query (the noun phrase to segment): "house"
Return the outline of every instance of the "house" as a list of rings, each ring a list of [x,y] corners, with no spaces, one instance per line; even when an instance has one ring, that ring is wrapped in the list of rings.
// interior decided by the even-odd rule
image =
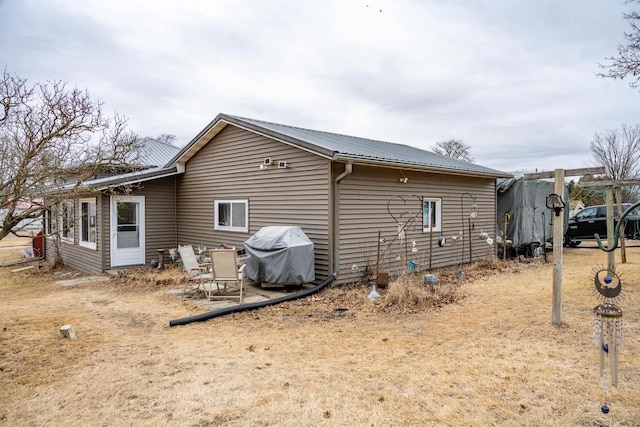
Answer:
[[[570,200],[569,205],[570,209],[569,213],[569,217],[572,217],[586,207],[584,203],[580,200]]]
[[[408,259],[421,270],[477,260],[486,256],[490,249],[484,240],[474,236],[495,236],[496,200],[496,178],[511,176],[500,171],[443,156],[410,146],[313,130],[220,114],[162,167],[88,182],[87,187],[96,190],[96,240],[90,248],[92,263],[85,261],[86,252],[81,245],[67,263],[97,272],[119,266],[143,264],[158,256],[158,249],[187,244],[215,247],[223,244],[238,247],[262,227],[272,225],[297,225],[314,242],[316,275],[318,281],[336,272],[339,283],[354,282],[377,267],[393,274],[406,270]],[[440,237],[454,237],[451,244],[437,245]],[[118,191],[134,183],[127,195]]]
[[[17,215],[29,210],[33,207],[41,204],[43,200],[39,198],[35,199],[27,199],[17,200],[13,204],[13,200],[0,208],[0,222],[4,221],[6,215],[11,209]],[[42,227],[42,218],[39,217],[20,221],[14,229],[14,231],[18,230],[23,232],[26,234],[30,234],[37,233]]]
[[[175,218],[175,167],[165,167],[180,149],[168,143],[145,138],[141,152],[141,164],[135,171],[116,175],[101,175],[84,183],[85,192],[79,197],[67,200],[46,214],[44,228],[46,238],[45,257],[50,261],[54,260],[58,251],[65,265],[91,273],[99,273],[118,266],[141,265],[158,256],[157,248],[174,247],[176,239]],[[155,220],[148,222],[145,208],[152,210]]]

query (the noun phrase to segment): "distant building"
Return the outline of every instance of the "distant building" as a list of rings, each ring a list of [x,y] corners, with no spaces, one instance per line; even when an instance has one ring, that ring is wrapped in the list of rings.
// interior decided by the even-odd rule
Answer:
[[[580,200],[571,200],[569,204],[570,210],[569,216],[572,217],[586,207],[584,203]]]

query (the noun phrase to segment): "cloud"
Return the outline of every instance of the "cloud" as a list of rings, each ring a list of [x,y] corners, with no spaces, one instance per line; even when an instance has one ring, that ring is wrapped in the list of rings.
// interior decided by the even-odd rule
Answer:
[[[188,142],[219,112],[430,148],[435,142],[453,138],[465,140],[479,163],[500,169],[581,167],[589,156],[589,142],[594,132],[636,122],[640,96],[622,83],[595,78],[598,62],[614,52],[625,28],[618,10],[597,0],[559,2],[519,0],[501,4],[467,1],[290,1],[257,2],[249,0],[186,1],[180,2],[87,0],[80,2],[26,0],[0,3],[0,59],[9,69],[33,80],[62,79],[105,101],[105,109],[123,112],[141,135],[176,134],[180,143]]]

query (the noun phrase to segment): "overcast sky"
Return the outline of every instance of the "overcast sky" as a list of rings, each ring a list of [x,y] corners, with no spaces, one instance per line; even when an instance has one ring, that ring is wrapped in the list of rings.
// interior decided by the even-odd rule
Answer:
[[[275,0],[147,1],[125,0],[0,0],[0,65],[32,82],[60,79],[104,102],[106,111],[116,111],[128,117],[132,128],[142,136],[176,134],[179,146],[188,142],[220,112],[285,124],[400,143],[430,149],[434,143],[452,138],[464,140],[478,164],[506,171],[583,167],[590,164],[590,143],[595,133],[617,128],[622,124],[640,124],[640,94],[626,83],[597,77],[598,65],[614,54],[628,26],[620,14],[634,5],[608,0],[525,1],[427,0],[414,1],[342,0]]]

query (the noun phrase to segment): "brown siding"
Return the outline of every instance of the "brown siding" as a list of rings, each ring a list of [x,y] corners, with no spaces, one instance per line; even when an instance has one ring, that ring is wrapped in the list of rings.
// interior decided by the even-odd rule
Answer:
[[[168,258],[168,249],[177,247],[176,201],[175,184],[176,178],[171,177],[163,179],[145,182],[140,190],[135,195],[145,195],[145,210],[146,216],[145,220],[146,230],[146,262],[150,263],[151,259],[159,257],[158,249],[165,249],[165,263]]]
[[[175,214],[175,177],[169,177],[142,183],[128,195],[135,196],[145,196],[145,263],[149,264],[151,260],[159,257],[158,249],[165,249],[165,263],[168,259],[168,249],[177,247],[177,232]],[[102,215],[105,220],[103,229],[107,236],[110,231],[110,196],[104,195],[104,207],[101,211]],[[105,258],[105,269],[111,268],[110,259],[110,239],[106,239],[104,248]]]
[[[84,247],[78,245],[80,228],[77,223],[74,228],[74,243],[62,240],[59,242],[59,246],[64,264],[72,268],[91,273],[97,274],[103,272],[102,263],[102,254],[101,247],[104,237],[103,233],[98,232],[97,237],[97,250]],[[52,237],[46,238],[46,247],[45,251],[46,259],[50,261],[54,261],[56,253],[56,246]],[[101,211],[102,199],[99,194],[95,195],[83,196],[81,198],[87,198],[96,197],[96,205],[97,212]],[[77,217],[80,211],[79,200],[75,200],[75,212]],[[97,230],[101,230],[100,225],[101,219],[99,214],[97,218],[98,224]]]
[[[298,225],[314,243],[317,281],[328,275],[329,233],[329,213],[330,161],[281,142],[229,125],[211,141],[202,148],[186,165],[186,172],[179,178],[178,191],[178,239],[180,244],[204,245],[214,247],[224,244],[241,248],[243,242],[262,227],[274,225]],[[249,231],[245,233],[214,230],[214,200],[249,199]],[[259,166],[267,156],[275,162],[286,160],[290,167],[282,170],[273,165],[266,171],[260,170]]]
[[[158,249],[167,249],[165,254],[168,261],[168,249],[172,248],[177,246],[177,233],[175,215],[175,178],[171,177],[145,182],[133,190],[129,195],[140,196],[145,196],[145,235],[146,239],[145,248],[145,263],[150,263],[151,259],[159,257]],[[110,260],[110,195],[99,193],[88,197],[96,197],[97,205],[97,251],[77,245],[79,238],[79,227],[75,226],[75,244],[61,241],[61,250],[64,264],[70,267],[90,273],[100,273],[111,267]],[[51,238],[47,238],[46,245],[46,257],[49,261],[53,261],[55,254],[55,246]],[[76,213],[79,213],[79,202],[76,200]]]
[[[377,256],[377,238],[379,230],[386,241],[381,247],[381,270],[396,273],[406,269],[406,259],[414,258],[418,263],[418,271],[426,271],[429,267],[430,233],[422,231],[422,220],[421,203],[413,196],[442,199],[442,233],[434,232],[431,241],[432,252],[431,267],[436,268],[460,263],[463,255],[462,243],[449,243],[444,247],[437,246],[437,239],[442,235],[449,239],[464,229],[464,263],[469,262],[468,219],[472,202],[471,197],[462,196],[465,217],[461,217],[461,195],[466,192],[476,197],[476,203],[479,214],[471,234],[473,260],[487,257],[488,245],[478,237],[482,230],[495,239],[495,179],[458,177],[453,175],[403,172],[410,180],[405,184],[400,183],[401,171],[392,169],[376,168],[355,165],[352,173],[339,184],[340,212],[339,225],[340,283],[359,281],[365,266],[375,267]],[[414,224],[406,229],[407,245],[397,237],[398,229],[396,220],[389,214],[389,209],[401,222],[417,213]],[[417,254],[412,252],[412,240],[416,241]],[[352,265],[358,266],[357,271],[352,271]],[[407,200],[406,204],[398,197],[403,197]],[[393,198],[388,210],[387,204]],[[397,260],[399,255],[403,261]]]

